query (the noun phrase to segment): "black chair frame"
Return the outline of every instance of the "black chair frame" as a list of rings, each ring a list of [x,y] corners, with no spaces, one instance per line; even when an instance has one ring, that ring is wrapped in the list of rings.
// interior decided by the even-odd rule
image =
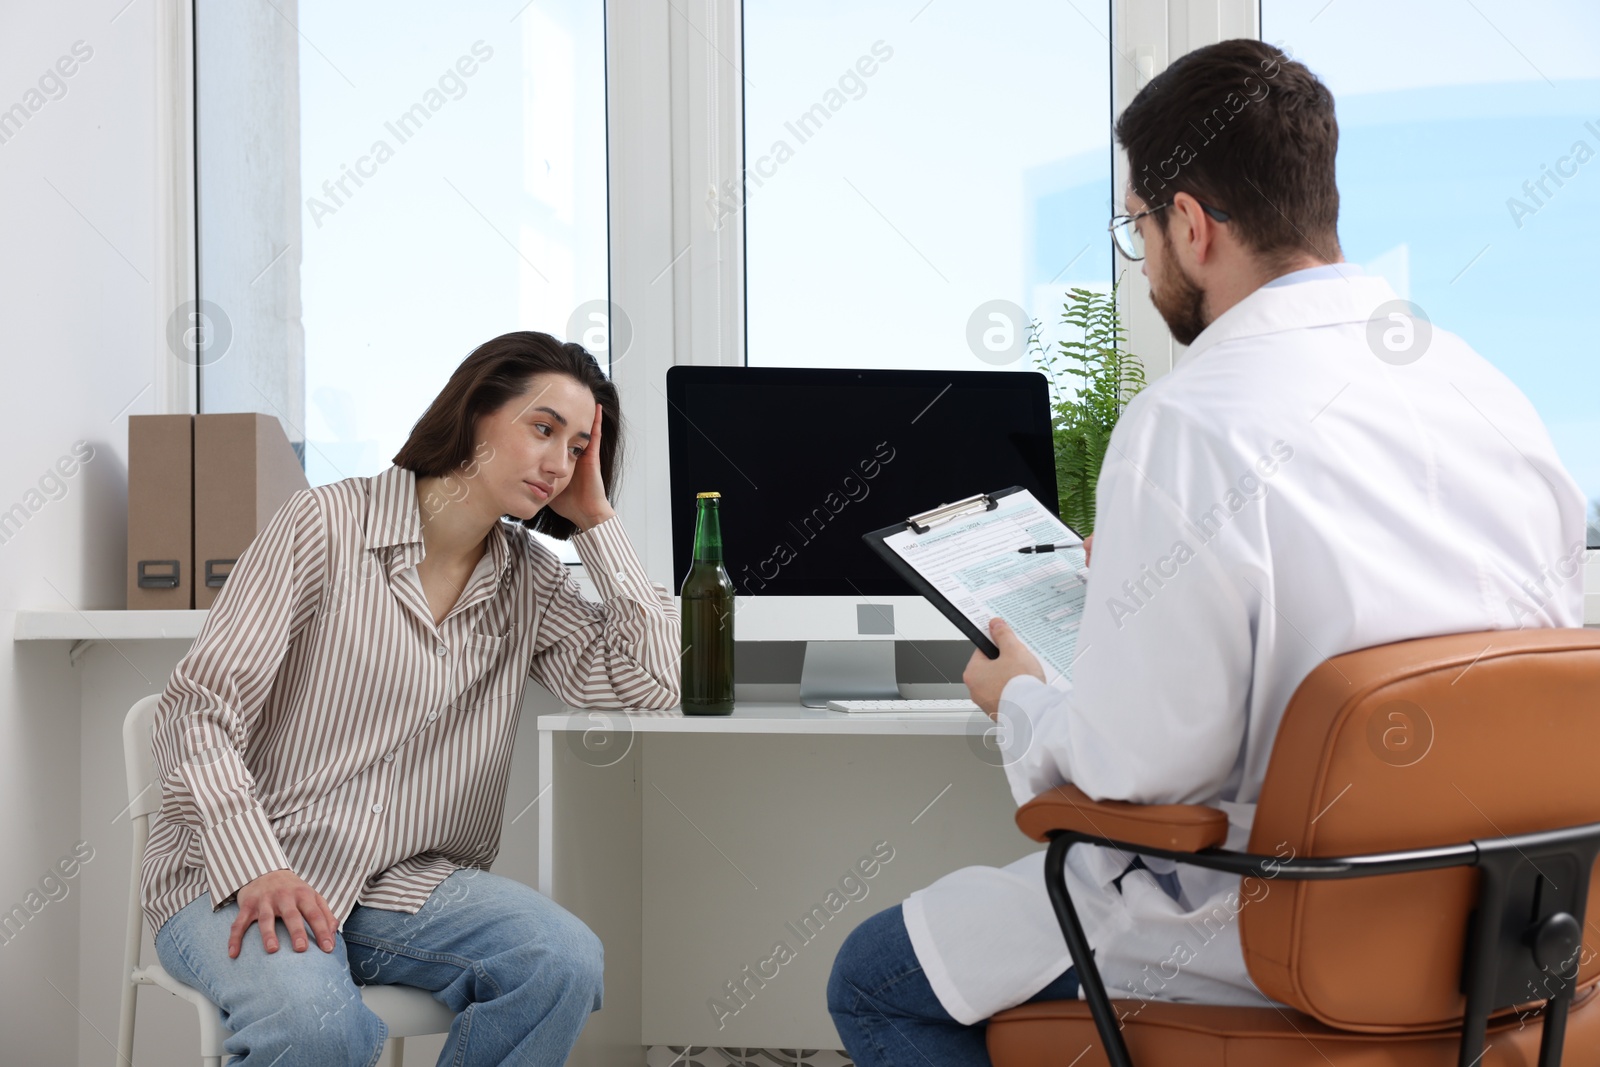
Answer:
[[[1050,831],[1045,871],[1047,889],[1106,1056],[1112,1067],[1134,1067],[1121,1032],[1122,1024],[1107,993],[1065,883],[1064,864],[1068,847],[1082,843],[1261,879],[1337,880],[1470,866],[1480,870],[1477,904],[1464,935],[1467,941],[1461,988],[1466,997],[1459,1067],[1473,1067],[1484,1055],[1488,1020],[1493,1015],[1536,1001],[1544,1000],[1539,1067],[1560,1067],[1568,1011],[1575,993],[1590,880],[1600,846],[1600,822],[1582,826],[1423,849],[1334,858],[1281,858],[1213,848],[1190,852],[1159,849],[1066,829]]]

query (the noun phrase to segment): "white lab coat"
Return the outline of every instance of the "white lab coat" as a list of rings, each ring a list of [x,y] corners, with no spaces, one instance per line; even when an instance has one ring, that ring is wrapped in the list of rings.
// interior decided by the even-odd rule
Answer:
[[[1172,370],[1132,401],[1116,427],[1098,485],[1097,532],[1073,680],[1056,690],[1028,676],[1011,680],[1001,701],[1018,719],[1004,747],[1008,780],[1019,805],[1053,785],[1071,781],[1095,799],[1209,804],[1229,812],[1229,847],[1244,849],[1280,716],[1299,683],[1322,660],[1345,652],[1414,637],[1479,630],[1580,625],[1585,503],[1533,408],[1511,382],[1458,338],[1436,328],[1422,357],[1403,366],[1379,359],[1368,343],[1368,318],[1395,294],[1386,282],[1349,268],[1281,279],[1254,292],[1207,327]],[[1239,1004],[1267,1003],[1248,978],[1238,939],[1238,878],[1180,866],[1181,900],[1172,899],[1143,871],[1112,887],[1129,856],[1077,845],[1066,862],[1070,889],[1112,996]],[[1071,964],[1043,883],[1043,850],[1002,869],[970,867],[949,874],[904,901],[905,923],[920,963],[945,1009],[968,1025],[1026,1000]]]

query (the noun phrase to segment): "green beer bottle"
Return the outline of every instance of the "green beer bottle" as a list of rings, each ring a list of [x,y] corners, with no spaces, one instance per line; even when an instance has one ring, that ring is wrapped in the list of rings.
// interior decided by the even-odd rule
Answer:
[[[720,493],[716,492],[698,492],[693,565],[681,588],[682,654],[681,660],[682,706],[685,714],[730,714],[734,706],[734,588],[724,564],[719,515]]]

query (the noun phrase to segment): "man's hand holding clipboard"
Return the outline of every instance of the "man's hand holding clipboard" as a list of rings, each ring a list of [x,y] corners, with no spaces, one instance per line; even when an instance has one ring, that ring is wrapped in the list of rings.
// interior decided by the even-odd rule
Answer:
[[[863,535],[866,542],[909,584],[931,602],[978,647],[986,662],[975,657],[965,673],[975,702],[993,716],[999,689],[989,694],[995,679],[1029,672],[1051,685],[1068,677],[1075,654],[1077,631],[1082,618],[1087,560],[1082,540],[1024,488],[1013,487],[974,496],[906,519],[902,523]],[[1051,552],[1021,553],[1019,549],[1048,543],[1059,547]],[[1006,620],[1003,633],[990,627],[996,617]]]
[[[996,616],[990,619],[990,635],[999,650],[999,656],[992,659],[979,650],[975,649],[962,676],[974,702],[992,719],[996,719],[1001,693],[1012,678],[1026,673],[1046,682],[1046,676],[1038,658],[1027,648],[1003,619]]]
[[[990,635],[999,650],[999,657],[992,658],[975,649],[962,676],[974,702],[992,719],[997,718],[1000,697],[1006,685],[1012,678],[1026,674],[1045,682],[1045,674],[1037,657],[1018,639],[1008,623],[998,616],[990,618]],[[1084,563],[1087,567],[1092,553],[1093,534],[1083,540]]]

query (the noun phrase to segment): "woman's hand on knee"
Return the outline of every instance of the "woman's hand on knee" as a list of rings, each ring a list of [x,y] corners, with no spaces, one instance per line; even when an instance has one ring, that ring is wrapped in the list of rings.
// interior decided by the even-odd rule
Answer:
[[[266,953],[275,953],[279,946],[275,923],[282,919],[296,952],[304,952],[307,947],[306,925],[310,925],[323,952],[332,952],[337,921],[325,899],[290,869],[284,868],[258,877],[239,890],[235,898],[239,911],[230,931],[228,954],[231,959],[239,957],[244,937],[252,924],[257,923]]]

